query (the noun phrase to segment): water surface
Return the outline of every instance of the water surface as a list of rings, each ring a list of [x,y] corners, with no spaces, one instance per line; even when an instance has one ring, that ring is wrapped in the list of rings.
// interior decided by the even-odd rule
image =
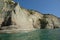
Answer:
[[[34,32],[24,33],[11,33],[13,34],[9,33],[0,33],[0,40],[60,40],[60,29],[39,29],[41,30],[32,31]]]

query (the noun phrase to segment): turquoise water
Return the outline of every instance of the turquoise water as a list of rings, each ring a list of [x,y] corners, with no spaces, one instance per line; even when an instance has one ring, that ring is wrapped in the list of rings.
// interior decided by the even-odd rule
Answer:
[[[39,29],[41,30],[32,31],[34,32],[24,33],[0,33],[0,40],[60,40],[60,29],[53,29],[55,30],[51,29],[52,30],[46,29]]]

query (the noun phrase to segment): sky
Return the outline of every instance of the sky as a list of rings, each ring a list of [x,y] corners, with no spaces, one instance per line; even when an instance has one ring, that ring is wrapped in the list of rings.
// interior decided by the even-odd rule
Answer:
[[[52,14],[58,17],[60,17],[60,0],[13,0],[16,2],[20,4],[20,6],[21,6],[27,9],[31,9],[36,10],[44,14]]]

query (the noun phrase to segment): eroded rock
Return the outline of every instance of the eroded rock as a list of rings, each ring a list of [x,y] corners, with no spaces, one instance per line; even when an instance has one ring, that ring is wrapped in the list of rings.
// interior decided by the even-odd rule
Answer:
[[[13,1],[7,1],[9,2],[5,2],[5,5],[2,10],[4,10],[2,12],[2,16],[0,13],[0,16],[3,18],[0,18],[0,29],[3,30],[12,30],[9,32],[14,31],[15,33],[15,30],[19,31],[19,32],[23,30],[24,31],[30,31],[38,29],[51,29],[60,28],[60,22],[59,24],[60,20],[58,17],[57,17],[53,15],[49,14],[43,14],[39,12],[34,10],[30,10],[23,8],[20,7],[18,3],[16,3]]]

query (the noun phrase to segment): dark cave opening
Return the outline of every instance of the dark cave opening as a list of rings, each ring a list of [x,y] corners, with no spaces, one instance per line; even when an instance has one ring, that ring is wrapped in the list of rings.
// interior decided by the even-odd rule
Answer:
[[[6,26],[10,26],[11,24],[11,17],[9,17],[7,21],[5,19],[3,23],[2,21],[1,27]]]
[[[40,20],[41,22],[41,29],[43,29],[47,27],[45,26],[49,23],[45,20],[44,19]]]
[[[6,16],[5,17],[3,23],[2,21],[1,27],[6,26],[10,26],[12,24],[11,17],[11,11],[8,11]]]

